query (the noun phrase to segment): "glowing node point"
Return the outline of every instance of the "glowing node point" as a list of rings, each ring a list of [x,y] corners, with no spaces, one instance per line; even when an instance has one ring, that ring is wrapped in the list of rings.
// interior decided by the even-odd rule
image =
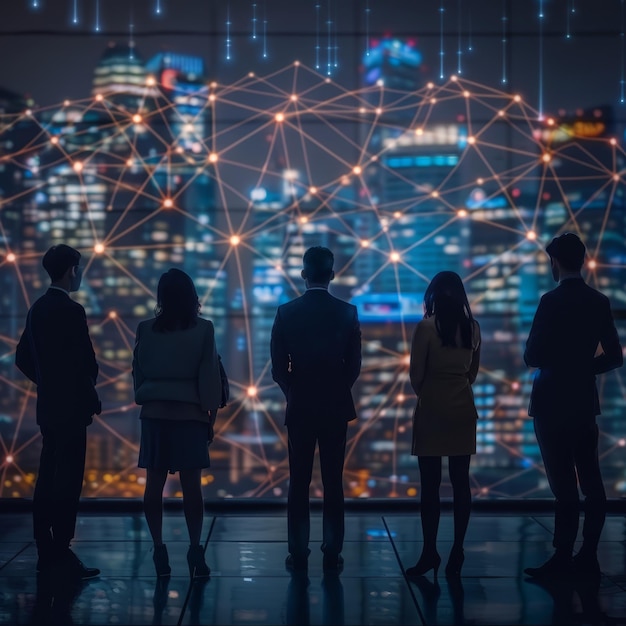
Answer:
[[[249,386],[247,389],[247,395],[250,397],[254,397],[257,395],[258,391],[256,387],[257,386]]]
[[[296,102],[298,100],[298,96],[296,94],[292,94],[290,97],[290,99],[292,102]]]
[[[108,315],[109,318],[112,319],[116,319],[117,317],[117,312],[115,311],[110,311]]]
[[[52,136],[50,140],[50,143],[54,145],[57,145],[59,142],[59,138],[56,136]]]
[[[309,187],[309,193],[312,194],[316,194],[318,192],[318,188],[314,186],[310,186],[312,187]]]
[[[618,443],[619,446],[622,447],[626,446],[626,439],[623,438],[619,440]]]
[[[275,121],[280,123],[284,121],[285,117],[283,113],[277,113],[275,116]]]
[[[505,116],[505,112],[503,110],[499,110],[498,112],[498,116],[503,117]]]
[[[465,209],[459,209],[457,213],[458,217],[462,218],[467,217],[468,213],[469,212]]]
[[[486,495],[489,491],[490,490],[486,487],[484,487],[480,489],[480,492],[482,495]]]
[[[537,239],[537,235],[535,231],[534,231],[531,230],[526,233],[526,238],[529,240],[533,241]]]
[[[406,365],[410,365],[410,354],[405,354],[403,358],[403,363]]]
[[[11,252],[6,255],[6,260],[11,263],[15,262],[16,260],[16,256],[15,254]]]
[[[298,67],[300,66],[300,62],[301,61],[297,60],[295,61],[294,62],[294,66]]]
[[[375,111],[377,115],[381,115],[383,110],[382,109],[381,107],[377,107],[375,110]]]
[[[104,244],[100,243],[96,243],[94,246],[94,252],[97,254],[101,254],[104,252],[105,248]]]
[[[450,78],[450,79],[452,82],[456,82],[458,81],[458,77],[456,75],[452,75]]]
[[[70,104],[70,100],[66,100],[68,99],[64,100],[63,105],[65,106],[69,106]]]
[[[366,248],[370,246],[370,241],[368,240],[361,240],[360,245],[362,246],[360,247]]]
[[[95,96],[95,100],[99,102],[102,102],[103,100],[104,99],[102,94],[98,94]]]
[[[471,96],[470,92],[466,90],[466,91],[463,92],[463,96],[466,98],[469,98]]]
[[[482,178],[478,178],[476,181],[478,185],[483,185],[484,183],[484,179]]]
[[[210,94],[208,98],[210,102],[215,102],[216,98],[215,94]]]
[[[402,215],[403,214],[399,211],[395,211],[393,214],[393,217],[397,219],[401,217]]]
[[[232,235],[230,238],[230,243],[232,246],[236,246],[240,244],[241,240],[239,236],[237,235]]]
[[[214,152],[211,152],[208,156],[208,161],[211,163],[216,163],[218,160],[218,154]]]
[[[618,143],[617,142],[615,138],[611,138],[610,140],[610,144],[614,146]]]
[[[376,85],[380,87],[383,87],[384,85],[384,81],[383,79],[379,79],[376,81]]]
[[[614,174],[613,176],[613,180],[616,182],[619,182],[620,180],[620,176],[618,174]]]
[[[248,77],[253,78],[255,77],[255,73],[253,72],[249,72],[248,75]]]
[[[420,136],[422,136],[424,132],[423,128],[420,127],[415,129],[415,135]]]
[[[156,80],[153,76],[149,76],[146,80],[146,85],[149,86],[155,86],[156,84]]]
[[[440,197],[439,196],[439,192],[435,190],[431,193],[431,197],[436,198]]]
[[[175,152],[178,154],[183,154],[184,152],[184,150],[182,146],[177,146]]]
[[[520,95],[515,95],[513,99],[514,101],[520,103],[522,99]]]
[[[14,462],[14,456],[10,454],[8,455],[7,455],[5,459],[7,464],[10,464]]]
[[[434,84],[433,82],[429,82],[428,84],[427,82],[427,87],[428,89],[432,89],[434,88]]]
[[[473,145],[476,143],[476,138],[473,136],[469,136],[467,140],[468,144]]]
[[[398,402],[404,402],[405,398],[405,395],[401,393],[402,394],[398,394],[397,399]]]
[[[542,156],[542,160],[544,163],[548,163],[550,162],[552,158],[550,154],[548,153],[544,153]]]
[[[395,263],[399,262],[401,257],[399,253],[395,251],[394,251],[390,253],[389,257],[392,262]]]
[[[309,220],[307,216],[302,216],[299,218],[299,222],[303,224],[308,223]]]
[[[163,202],[163,206],[166,208],[170,208],[173,207],[173,200],[170,198],[165,198]]]
[[[555,120],[552,118],[548,118],[546,121],[547,125],[552,126],[555,124]]]
[[[84,166],[82,162],[78,161],[77,161],[73,163],[73,168],[75,172],[80,172],[83,170]]]
[[[353,173],[356,175],[360,175],[362,172],[362,168],[359,166],[355,166],[353,169]]]
[[[126,162],[127,167],[132,167],[134,165],[134,161],[132,159],[128,159]]]
[[[512,381],[511,388],[512,390],[516,391],[520,389],[520,385],[519,382],[515,381],[513,383]]]
[[[593,270],[596,269],[597,265],[597,263],[594,259],[590,259],[592,260],[589,260],[587,266],[588,264],[589,269]]]
[[[360,114],[365,114],[366,112],[366,108],[364,107],[360,107],[358,110]]]
[[[326,78],[325,81],[326,84],[331,83],[331,79],[330,78]]]
[[[435,104],[437,103],[437,99],[435,98],[431,98],[430,101],[431,104]]]
[[[143,119],[141,115],[137,113],[132,116],[132,120],[134,124],[139,124],[141,123]]]

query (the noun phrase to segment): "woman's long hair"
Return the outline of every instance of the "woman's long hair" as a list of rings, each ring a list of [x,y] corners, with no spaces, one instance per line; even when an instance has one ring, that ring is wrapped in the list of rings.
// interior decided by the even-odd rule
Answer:
[[[460,329],[462,348],[473,349],[473,318],[463,283],[459,275],[451,271],[444,271],[437,274],[432,280],[425,293],[424,300],[425,317],[436,316],[436,328],[444,346],[457,347],[456,334]]]
[[[153,324],[153,330],[160,332],[165,332],[191,328],[197,324],[197,319],[200,309],[200,305],[193,281],[184,271],[173,268],[162,275],[159,281],[157,291],[157,304],[155,308],[155,320]]]

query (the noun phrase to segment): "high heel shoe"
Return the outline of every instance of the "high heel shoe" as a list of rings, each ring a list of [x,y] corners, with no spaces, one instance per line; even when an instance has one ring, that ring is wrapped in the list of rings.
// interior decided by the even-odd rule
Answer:
[[[441,556],[436,552],[431,555],[425,556],[423,553],[415,566],[408,568],[405,573],[409,577],[415,577],[422,576],[432,569],[434,570],[434,576],[437,577],[437,571],[441,562]]]
[[[191,577],[200,578],[208,578],[210,575],[210,569],[205,561],[204,551],[202,545],[190,545],[187,554],[187,560]]]
[[[450,553],[447,565],[446,564],[445,572],[446,576],[451,577],[456,577],[460,576],[462,567],[464,562],[464,552],[463,548],[457,549],[453,548]]]
[[[160,577],[169,576],[171,572],[167,549],[165,544],[154,545],[153,560],[157,576]]]

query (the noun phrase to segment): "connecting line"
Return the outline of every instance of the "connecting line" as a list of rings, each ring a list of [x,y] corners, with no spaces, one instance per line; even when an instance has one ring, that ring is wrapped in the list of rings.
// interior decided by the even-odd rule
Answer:
[[[397,549],[393,540],[391,532],[384,516],[381,516],[386,531],[390,542],[394,551],[396,558],[401,570],[412,597],[421,621],[422,625],[426,626],[426,621],[418,602],[415,593],[411,584],[405,572]]]
[[[188,587],[187,593],[181,609],[179,618],[177,622],[177,626],[182,626],[183,620],[194,586],[195,579],[192,578]],[[208,533],[207,538],[204,544],[204,553],[207,547],[215,525],[216,520],[216,516],[213,516],[210,528]]]

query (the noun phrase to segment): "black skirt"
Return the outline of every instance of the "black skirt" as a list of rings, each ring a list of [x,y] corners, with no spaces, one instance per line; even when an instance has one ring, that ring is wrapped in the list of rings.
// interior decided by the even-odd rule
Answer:
[[[141,419],[141,437],[138,467],[157,470],[168,470],[171,474],[181,470],[200,469],[210,467],[208,448],[209,425],[203,422],[190,420],[146,419]]]

